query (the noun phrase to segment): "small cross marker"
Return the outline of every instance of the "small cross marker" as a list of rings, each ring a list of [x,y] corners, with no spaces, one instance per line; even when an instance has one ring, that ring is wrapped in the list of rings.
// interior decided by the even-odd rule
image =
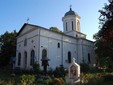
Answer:
[[[72,8],[72,5],[70,5],[70,8]]]
[[[27,23],[29,23],[29,18],[27,18]]]

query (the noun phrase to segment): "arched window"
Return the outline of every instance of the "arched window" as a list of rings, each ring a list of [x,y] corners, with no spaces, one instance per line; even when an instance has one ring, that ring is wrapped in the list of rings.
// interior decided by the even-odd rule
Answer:
[[[33,65],[34,64],[35,52],[33,49],[31,52],[30,64],[31,65]]]
[[[67,21],[66,23],[66,32],[67,30]]]
[[[26,69],[27,66],[27,52],[25,50],[24,55],[24,65]]]
[[[24,46],[27,46],[27,39],[25,38],[24,42]]]
[[[90,56],[89,52],[88,55],[88,62],[91,63]]]
[[[58,43],[58,48],[60,48],[60,43]]]
[[[21,53],[19,53],[18,56],[18,66],[22,65],[21,64]]]
[[[71,63],[71,52],[69,50],[68,55],[68,63]]]
[[[81,30],[80,29],[80,23],[81,22],[77,21],[77,31]]]
[[[48,50],[44,49],[42,51],[42,60],[46,60],[47,58],[47,51]]]
[[[74,28],[73,24],[73,20],[72,22],[72,30],[74,30],[74,29],[73,26]]]

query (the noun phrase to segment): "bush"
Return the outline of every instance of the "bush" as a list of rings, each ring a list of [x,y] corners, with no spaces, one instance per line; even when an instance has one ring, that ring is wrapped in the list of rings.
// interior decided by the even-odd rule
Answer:
[[[86,73],[88,73],[90,69],[89,65],[85,63],[81,63],[80,66],[81,72]]]
[[[36,63],[33,65],[33,69],[35,74],[39,74],[40,72],[40,65]]]
[[[5,80],[0,80],[0,85],[14,85],[15,82],[9,79]]]
[[[63,79],[61,78],[55,78],[54,80],[54,84],[57,85],[63,85],[65,83]]]
[[[104,77],[104,81],[113,81],[113,75],[111,74],[106,74]]]
[[[33,75],[23,75],[20,77],[20,81],[21,85],[34,85],[35,80],[35,76]]]
[[[15,70],[14,68],[13,73],[17,74],[15,75],[20,75],[22,73],[22,69],[21,71],[20,67],[15,67]]]
[[[82,84],[85,85],[93,85],[91,84],[96,85],[101,85],[103,80],[103,77],[102,79],[101,74],[93,74],[87,73],[89,74],[83,74],[82,77]]]
[[[113,72],[113,68],[108,68],[107,67],[106,72],[110,73]]]
[[[47,73],[51,78],[53,75],[53,70],[50,68]]]
[[[61,65],[60,67],[56,67],[56,68],[53,72],[54,76],[57,77],[64,77],[66,75],[66,71],[64,67]]]
[[[35,74],[35,73],[31,68],[30,70],[26,69],[21,69],[18,67],[16,67],[13,71],[12,73],[16,73],[14,74],[19,75],[25,74],[26,75],[31,74]]]

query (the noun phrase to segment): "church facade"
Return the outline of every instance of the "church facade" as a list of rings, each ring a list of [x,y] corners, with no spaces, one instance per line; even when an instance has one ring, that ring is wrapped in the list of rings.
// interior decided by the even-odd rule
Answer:
[[[35,25],[30,24],[26,23],[24,24],[17,35],[17,41],[16,56],[16,60],[15,67],[18,67],[22,69],[32,69],[32,67],[34,63],[38,63],[39,64],[41,69],[43,69],[43,65],[45,62],[48,66],[47,65],[47,69],[54,69],[59,66],[62,65],[66,68],[68,68],[73,58],[75,58],[77,63],[79,64],[84,62],[89,64],[91,66],[96,63],[95,57],[94,46],[94,42],[91,41],[86,39],[86,34],[80,32],[80,16],[76,13],[70,8],[70,10],[69,11],[65,13],[64,17],[62,18],[63,24],[63,33],[59,33],[46,28]]]

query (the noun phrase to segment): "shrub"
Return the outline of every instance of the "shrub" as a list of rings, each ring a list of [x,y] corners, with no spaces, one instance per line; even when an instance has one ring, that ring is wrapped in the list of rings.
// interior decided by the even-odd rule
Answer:
[[[53,77],[53,72],[52,68],[49,68],[48,72],[46,73],[51,77]]]
[[[6,79],[4,80],[0,80],[0,85],[15,85],[15,81],[10,79]]]
[[[61,65],[60,67],[56,67],[56,68],[53,72],[54,76],[57,77],[64,77],[66,75],[66,71],[64,67]]]
[[[81,63],[80,66],[81,72],[86,73],[88,73],[90,69],[89,65],[85,63]]]
[[[82,83],[86,85],[93,85],[91,84],[96,85],[98,85],[102,83],[103,79],[102,75],[103,76],[103,74],[101,75],[102,74],[93,74],[89,73],[87,74],[83,74],[82,77]]]
[[[110,73],[113,72],[113,68],[108,68],[107,67],[106,72]]]
[[[34,85],[35,80],[35,76],[33,75],[23,75],[19,78],[21,78],[20,81],[21,85]]]
[[[27,70],[23,69],[25,70],[21,70],[21,74],[29,75],[30,73],[30,75],[34,74],[33,70]]]
[[[93,75],[91,74],[86,74],[82,76],[83,83],[89,83],[87,82],[93,78]]]
[[[40,65],[36,63],[33,65],[33,69],[35,74],[39,74],[40,72]]]
[[[15,75],[20,75],[22,73],[22,69],[21,71],[20,67],[15,67],[15,70],[14,68],[13,73],[17,74]]]
[[[47,79],[46,82],[47,85],[54,85],[54,83],[52,79]]]
[[[64,84],[64,80],[61,78],[55,78],[54,80],[54,84],[59,85],[63,85]]]
[[[104,81],[113,81],[113,75],[111,74],[106,74],[104,77]]]

